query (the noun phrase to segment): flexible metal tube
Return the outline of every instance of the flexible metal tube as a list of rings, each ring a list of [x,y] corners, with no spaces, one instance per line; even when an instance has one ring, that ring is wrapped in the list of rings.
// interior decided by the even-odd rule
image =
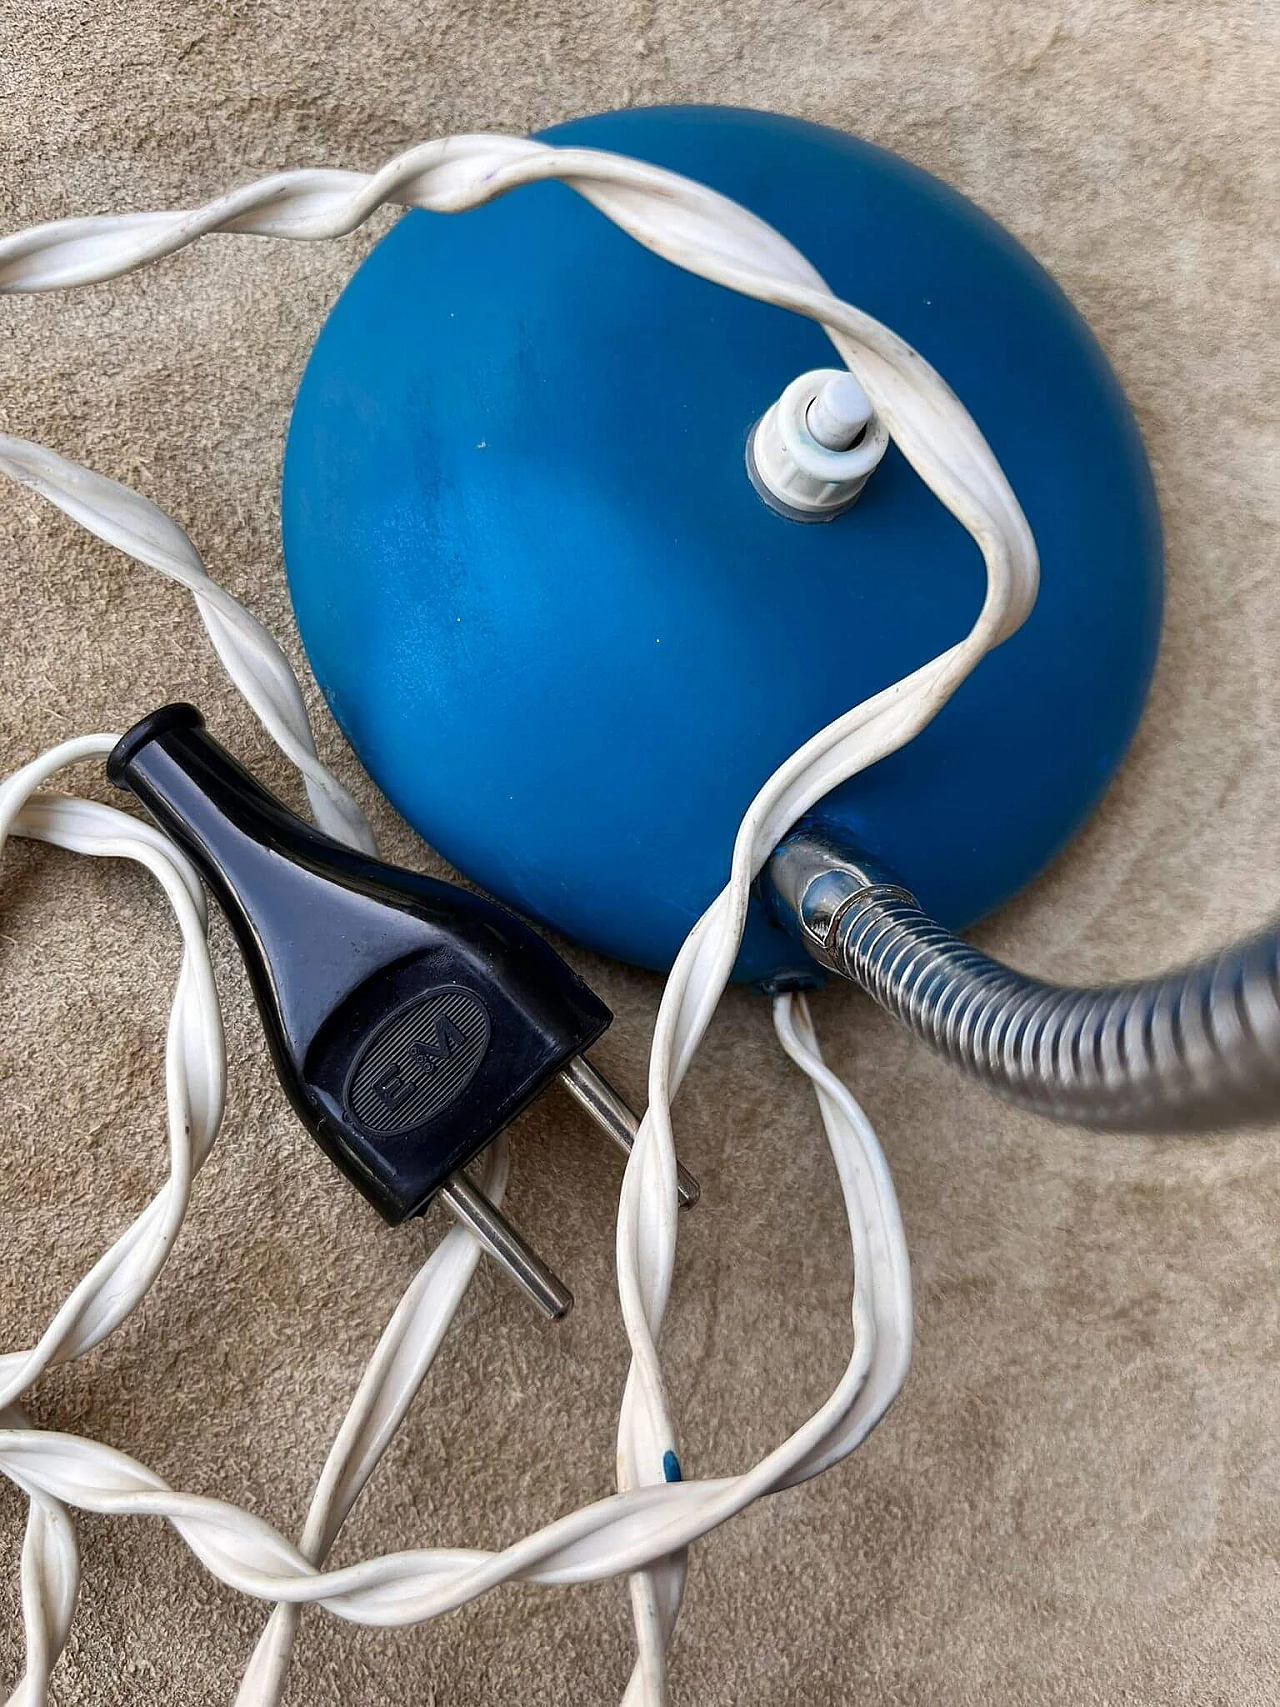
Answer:
[[[781,845],[769,867],[776,898],[818,963],[854,981],[933,1050],[1001,1096],[1051,1117],[1103,1129],[1164,1133],[1218,1129],[1280,1117],[1280,927],[1275,926],[1212,957],[1158,978],[1093,988],[1053,985],[1019,973],[975,949],[931,919],[904,887],[861,856],[810,830],[798,830]]]

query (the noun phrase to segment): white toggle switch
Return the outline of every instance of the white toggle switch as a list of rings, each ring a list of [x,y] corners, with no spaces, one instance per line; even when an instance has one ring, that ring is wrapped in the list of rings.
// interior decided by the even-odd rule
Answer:
[[[754,427],[747,445],[747,466],[753,483],[765,502],[784,516],[805,521],[828,520],[850,507],[888,448],[888,435],[855,377],[845,369],[814,370],[794,380]]]

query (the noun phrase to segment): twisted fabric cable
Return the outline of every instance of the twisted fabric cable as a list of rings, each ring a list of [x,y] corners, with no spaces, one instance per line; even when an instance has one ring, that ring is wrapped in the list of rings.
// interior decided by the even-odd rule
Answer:
[[[348,233],[384,203],[458,213],[523,184],[559,177],[645,246],[701,276],[820,322],[910,463],[981,548],[988,574],[985,603],[969,636],[821,730],[771,776],[748,809],[735,840],[730,881],[687,938],[664,991],[650,1055],[649,1105],[624,1176],[616,1234],[619,1295],[632,1355],[618,1426],[618,1495],[575,1512],[496,1555],[440,1548],[368,1561],[336,1573],[317,1570],[347,1496],[373,1465],[366,1453],[336,1446],[327,1474],[344,1488],[320,1494],[301,1550],[249,1513],[175,1492],[126,1456],[90,1442],[16,1426],[0,1434],[0,1468],[31,1494],[33,1515],[56,1504],[166,1517],[222,1581],[290,1607],[318,1601],[345,1618],[392,1624],[433,1616],[512,1578],[563,1583],[631,1571],[638,1654],[625,1701],[655,1707],[666,1698],[665,1648],[683,1593],[685,1546],[756,1497],[826,1468],[855,1447],[890,1403],[905,1373],[909,1336],[909,1275],[889,1176],[861,1110],[822,1064],[802,1003],[781,997],[775,1011],[781,1043],[814,1082],[849,1213],[854,1255],[854,1349],[846,1374],[818,1413],[744,1477],[668,1483],[664,1468],[677,1446],[657,1352],[676,1250],[676,1195],[671,1103],[725,989],[740,943],[752,882],[780,837],[822,794],[910,740],[936,714],[989,648],[1015,630],[1034,603],[1038,572],[1033,541],[1016,501],[977,427],[930,365],[886,328],[830,293],[810,264],[771,227],[717,193],[660,169],[600,152],[495,136],[469,136],[422,144],[371,175],[339,171],[283,172],[194,210],[63,220],[0,241],[0,291],[44,291],[116,277],[216,231],[309,240]],[[226,669],[275,740],[303,772],[316,820],[333,834],[371,847],[360,810],[316,757],[298,685],[270,635],[211,579],[183,531],[146,500],[25,440],[0,439],[0,469],[42,494],[99,536],[190,588]],[[390,1438],[466,1285],[457,1273],[404,1308],[415,1350],[400,1360],[383,1340],[374,1363],[402,1383],[375,1403],[381,1375],[353,1406],[352,1437]],[[65,1634],[41,1582],[52,1582],[53,1552],[70,1568],[62,1529],[41,1519],[49,1538],[42,1561],[23,1576],[37,1610],[27,1638],[45,1673]],[[269,1658],[255,1660],[241,1703],[276,1701],[288,1643],[281,1613]]]

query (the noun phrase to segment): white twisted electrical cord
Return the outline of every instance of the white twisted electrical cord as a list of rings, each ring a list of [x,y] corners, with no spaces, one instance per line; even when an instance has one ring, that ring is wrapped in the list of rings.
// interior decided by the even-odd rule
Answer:
[[[345,788],[318,760],[300,687],[283,652],[261,623],[212,579],[186,533],[152,503],[117,482],[107,480],[38,445],[0,433],[0,472],[49,500],[93,534],[189,589],[226,672],[277,744],[301,772],[316,823],[329,834],[367,852],[374,851],[373,835],[361,810]]]
[[[455,1226],[435,1250],[402,1297],[371,1358],[327,1460],[308,1512],[299,1551],[316,1566],[323,1563],[342,1525],[397,1430],[429,1370],[477,1266],[482,1249],[465,1227]],[[269,1707],[280,1699],[301,1611],[297,1604],[282,1603],[275,1608],[254,1652],[237,1697],[237,1707]],[[485,1151],[474,1168],[479,1186],[496,1206],[501,1206],[507,1178],[507,1146],[505,1133]]]
[[[980,546],[988,573],[986,600],[967,638],[828,726],[787,761],[762,788],[737,833],[730,882],[685,941],[662,998],[651,1054],[648,1109],[623,1181],[617,1236],[618,1289],[633,1356],[618,1427],[618,1495],[570,1515],[497,1554],[438,1549],[394,1555],[330,1573],[316,1567],[426,1368],[465,1285],[465,1276],[433,1286],[420,1276],[387,1330],[325,1471],[301,1550],[237,1507],[177,1493],[124,1455],[87,1441],[16,1427],[0,1434],[0,1468],[28,1492],[65,1574],[71,1567],[61,1522],[40,1515],[61,1506],[166,1516],[222,1581],[280,1604],[240,1694],[244,1707],[277,1699],[293,1609],[315,1600],[352,1621],[396,1624],[434,1616],[513,1578],[568,1583],[630,1571],[639,1656],[625,1698],[633,1707],[665,1701],[665,1646],[681,1600],[686,1545],[755,1498],[825,1469],[856,1446],[891,1402],[905,1373],[910,1341],[910,1279],[892,1187],[875,1139],[848,1091],[823,1066],[802,1002],[779,997],[774,1013],[783,1045],[814,1082],[844,1192],[854,1252],[854,1348],[846,1374],[816,1416],[744,1476],[709,1481],[667,1482],[676,1451],[657,1350],[676,1250],[675,1160],[670,1105],[726,985],[739,946],[752,880],[787,827],[833,786],[901,746],[927,724],[986,651],[1017,628],[1034,602],[1038,570],[1031,534],[997,463],[965,410],[925,360],[877,322],[833,296],[807,261],[768,225],[718,194],[663,170],[606,154],[492,135],[425,143],[370,176],[337,170],[283,173],[192,211],[59,221],[0,241],[0,291],[44,290],[113,277],[216,231],[313,239],[347,233],[385,202],[449,213],[477,206],[523,183],[560,177],[645,246],[697,274],[822,323],[907,459]],[[304,772],[316,817],[333,833],[355,840],[364,820],[315,757],[298,688],[270,637],[211,581],[182,531],[143,499],[22,441],[3,440],[0,464],[112,542],[192,588],[219,655],[266,727]],[[28,1619],[29,1650],[46,1674],[64,1634],[55,1570],[47,1563],[23,1577],[40,1629]]]
[[[182,931],[184,952],[169,1023],[166,1068],[170,1171],[166,1182],[151,1203],[69,1295],[34,1348],[0,1356],[0,1423],[26,1430],[30,1426],[14,1402],[48,1366],[83,1355],[118,1326],[144,1296],[167,1259],[187,1209],[193,1178],[209,1152],[222,1114],[225,1085],[222,1027],[205,937],[207,918],[203,890],[185,855],[149,825],[99,803],[34,791],[64,766],[108,753],[116,737],[102,734],[65,742],[0,785],[0,853],[10,832],[39,839],[79,852],[132,859],[148,867],[163,886]],[[79,1581],[78,1553],[71,1518],[55,1497],[33,1490],[21,1565],[23,1614],[27,1640],[27,1670],[11,1700],[18,1707],[35,1707],[45,1700],[50,1671],[67,1639]]]

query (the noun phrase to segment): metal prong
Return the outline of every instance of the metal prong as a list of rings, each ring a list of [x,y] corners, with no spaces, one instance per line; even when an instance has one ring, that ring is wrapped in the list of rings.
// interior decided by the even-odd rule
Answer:
[[[453,1174],[439,1190],[440,1197],[460,1222],[470,1229],[487,1252],[549,1319],[558,1320],[567,1314],[573,1303],[572,1293],[538,1256],[492,1202],[459,1170]]]
[[[624,1153],[630,1154],[639,1125],[639,1119],[618,1093],[584,1056],[573,1056],[560,1073],[561,1082],[602,1129]],[[681,1165],[677,1163],[677,1193],[682,1208],[695,1204],[700,1196],[700,1187],[696,1179]]]

